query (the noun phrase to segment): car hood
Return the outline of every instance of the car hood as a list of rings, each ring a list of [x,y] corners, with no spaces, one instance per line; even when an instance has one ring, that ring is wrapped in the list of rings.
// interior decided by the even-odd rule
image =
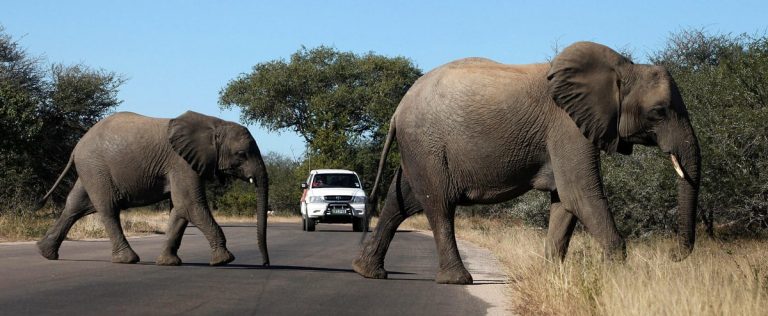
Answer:
[[[338,195],[343,195],[358,196],[360,195],[365,196],[365,192],[361,189],[357,188],[314,188],[310,191],[312,196]]]

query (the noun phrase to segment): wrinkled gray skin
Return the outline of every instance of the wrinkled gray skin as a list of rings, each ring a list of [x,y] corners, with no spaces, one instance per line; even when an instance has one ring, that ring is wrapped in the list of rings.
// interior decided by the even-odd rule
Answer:
[[[367,278],[387,278],[383,258],[398,226],[409,215],[424,211],[433,230],[439,257],[438,283],[469,284],[473,280],[461,261],[454,234],[455,206],[503,202],[533,189],[551,192],[550,220],[545,253],[550,260],[563,260],[577,219],[600,242],[608,259],[623,260],[626,256],[625,243],[617,230],[606,199],[600,172],[599,150],[630,154],[633,144],[656,146],[679,162],[678,183],[679,246],[672,250],[673,259],[682,260],[692,251],[695,238],[694,226],[700,178],[700,155],[698,143],[676,85],[665,68],[649,65],[637,65],[609,48],[595,43],[580,42],[568,47],[550,63],[526,65],[507,65],[480,58],[463,59],[442,66],[421,77],[405,95],[394,114],[371,198],[375,202],[375,194],[384,160],[395,137],[401,153],[401,165],[392,182],[376,228],[353,263],[355,271]]]
[[[264,265],[269,264],[266,242],[266,210],[268,191],[268,174],[256,143],[246,128],[235,123],[189,111],[174,119],[158,119],[127,112],[114,114],[97,123],[83,136],[74,149],[67,167],[55,185],[43,199],[43,203],[74,163],[78,178],[67,199],[64,211],[42,239],[37,244],[41,254],[52,261],[58,259],[58,250],[73,224],[82,217],[95,212],[99,213],[112,244],[112,263],[137,263],[139,259],[126,240],[119,219],[120,210],[154,203],[170,198],[172,205],[167,233],[168,239],[161,254],[155,262],[159,265],[178,265],[182,263],[177,253],[186,226],[190,221],[203,232],[212,249],[211,265],[221,265],[234,261],[234,256],[227,250],[225,236],[212,216],[207,204],[204,183],[217,176],[230,175],[254,183],[258,197],[257,208],[258,241]]]

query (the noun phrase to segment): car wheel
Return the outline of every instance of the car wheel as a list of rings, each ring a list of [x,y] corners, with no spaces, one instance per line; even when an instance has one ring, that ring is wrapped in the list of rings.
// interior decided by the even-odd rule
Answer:
[[[306,224],[306,231],[315,231],[315,220],[308,218],[307,217]]]
[[[361,232],[363,231],[363,227],[362,219],[355,217],[354,217],[352,221],[353,231],[356,232]]]

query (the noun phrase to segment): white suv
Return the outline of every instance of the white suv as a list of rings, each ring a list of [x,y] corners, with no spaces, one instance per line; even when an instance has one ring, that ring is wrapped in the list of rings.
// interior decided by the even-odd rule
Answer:
[[[315,223],[353,223],[353,231],[362,231],[365,211],[366,197],[357,174],[353,171],[338,169],[320,169],[311,171],[305,183],[300,184],[303,190],[301,201],[301,211],[303,222],[303,231],[315,231]]]

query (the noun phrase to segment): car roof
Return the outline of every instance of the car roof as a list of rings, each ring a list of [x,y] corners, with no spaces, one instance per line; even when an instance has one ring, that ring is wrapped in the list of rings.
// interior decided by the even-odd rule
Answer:
[[[357,174],[353,171],[342,169],[314,169],[316,170],[311,170],[310,174],[331,174],[336,173],[336,174],[340,173],[343,174]]]

